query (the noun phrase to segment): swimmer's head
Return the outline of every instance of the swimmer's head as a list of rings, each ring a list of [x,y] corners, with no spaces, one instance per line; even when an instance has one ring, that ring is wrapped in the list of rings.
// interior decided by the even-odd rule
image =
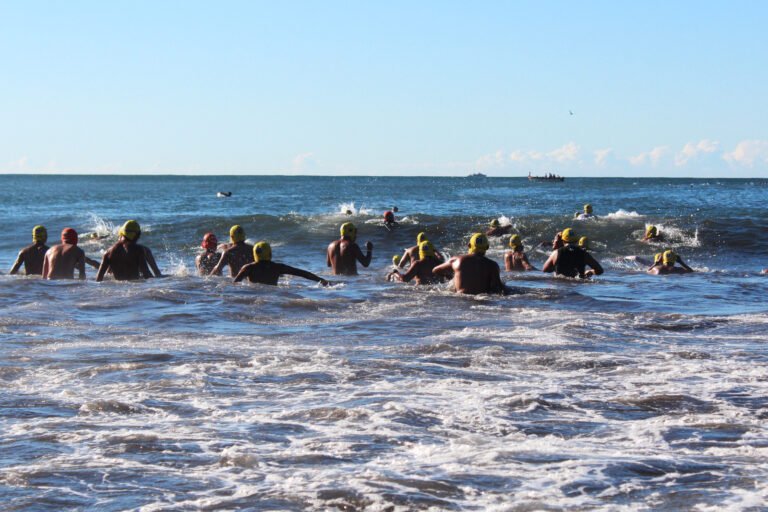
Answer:
[[[588,250],[589,248],[589,242],[588,237],[584,236],[583,236],[579,239],[578,243],[579,247],[582,247],[583,249]]]
[[[393,206],[392,209],[393,212],[396,213],[400,210],[398,208],[397,206]]]
[[[662,259],[664,266],[672,266],[678,261],[678,256],[673,250],[668,250],[663,253]]]
[[[483,255],[488,250],[489,246],[488,239],[485,234],[481,233],[474,233],[470,239],[469,244],[469,254],[478,254]]]
[[[654,265],[655,265],[662,262],[663,254],[664,253],[659,252],[654,255]]]
[[[34,243],[45,243],[47,240],[47,231],[45,227],[41,225],[35,225],[32,231],[32,238]]]
[[[492,228],[496,228],[500,227],[500,223],[498,219],[493,219],[490,223],[490,227]]]
[[[435,257],[435,249],[432,243],[426,240],[419,244],[419,258],[424,259],[428,257]]]
[[[573,228],[566,228],[561,232],[561,236],[562,240],[566,243],[575,243],[578,241],[579,237]]]
[[[348,208],[345,212],[346,215],[353,215],[353,211],[349,209]]]
[[[384,221],[387,223],[391,223],[395,222],[395,217],[393,212],[391,211],[387,211],[383,213]]]
[[[401,260],[401,256],[397,254],[392,256],[392,262],[394,266],[398,266]]]
[[[426,233],[422,231],[423,232],[419,232],[416,239],[417,243],[417,245],[424,241],[425,241],[428,239]]]
[[[136,241],[141,234],[141,230],[140,226],[138,222],[134,220],[127,220],[124,224],[119,231],[119,235],[130,241]]]
[[[72,228],[67,227],[63,229],[61,233],[61,239],[62,243],[67,244],[76,245],[78,242],[78,235],[76,231]]]
[[[204,235],[201,246],[204,249],[208,250],[215,251],[218,245],[218,240],[214,233],[209,232]]]
[[[348,222],[341,225],[340,230],[340,234],[341,238],[345,238],[353,242],[356,240],[357,230],[354,224],[350,222]]]
[[[261,241],[254,245],[253,250],[253,254],[255,262],[266,262],[271,261],[272,255],[271,247],[269,243],[265,241]]]
[[[590,204],[585,204],[583,208],[584,213],[587,214],[592,214],[593,210],[592,205]]]
[[[646,228],[646,232],[645,233],[646,237],[653,237],[657,236],[658,232],[657,226],[651,225]]]
[[[230,229],[229,233],[231,241],[234,243],[244,242],[246,238],[245,232],[243,227],[239,225],[233,225]]]
[[[509,247],[513,250],[521,250],[523,246],[522,241],[519,235],[515,234],[510,237],[509,242]]]

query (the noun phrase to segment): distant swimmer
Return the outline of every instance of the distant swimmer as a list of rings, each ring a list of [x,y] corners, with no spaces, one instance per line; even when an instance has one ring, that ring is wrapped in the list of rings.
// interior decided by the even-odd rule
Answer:
[[[373,245],[370,241],[366,242],[366,252],[365,256],[356,242],[357,234],[357,229],[353,223],[347,222],[340,227],[340,239],[336,240],[330,243],[327,249],[327,265],[332,268],[333,275],[357,275],[357,262],[359,261],[364,267],[368,267],[371,261]]]
[[[593,256],[582,247],[578,246],[579,237],[572,228],[567,228],[561,232],[561,238],[565,245],[554,251],[545,263],[542,272],[553,272],[557,275],[572,277],[588,278],[594,275],[601,275],[604,271],[600,264],[595,260]],[[586,271],[586,266],[592,267]]]
[[[409,248],[405,249],[404,254],[399,259],[398,268],[404,268],[408,263],[412,263],[419,260],[420,248],[419,250],[420,245],[423,241],[427,241],[427,236],[425,232],[421,232],[417,234],[416,245]],[[444,256],[439,252],[435,250],[435,256],[441,263],[444,259]]]
[[[218,262],[212,270],[210,274],[217,275],[221,275],[222,270],[225,265],[229,265],[231,276],[235,277],[244,265],[248,264],[253,262],[253,246],[245,242],[246,236],[244,229],[239,225],[235,225],[230,228],[230,239],[232,243],[229,247],[224,250]]]
[[[85,262],[86,258],[83,250],[77,246],[78,240],[78,233],[72,228],[65,228],[61,234],[61,243],[53,246],[46,252],[44,262],[42,273],[43,279],[74,279],[74,273],[76,269],[81,280],[85,279]]]
[[[262,241],[253,246],[253,252],[254,262],[244,265],[240,270],[234,280],[234,282],[239,282],[247,278],[250,282],[271,285],[277,285],[280,276],[285,275],[293,275],[297,276],[320,283],[324,286],[331,284],[326,280],[310,272],[272,261],[272,253],[270,244],[265,241]]]
[[[489,225],[489,229],[485,231],[486,236],[491,237],[496,237],[504,235],[510,233],[513,227],[510,225],[501,226],[499,219],[493,219]]]
[[[32,237],[33,243],[20,251],[10,271],[11,276],[17,274],[22,264],[24,265],[24,270],[26,275],[40,275],[42,274],[45,255],[49,248],[46,244],[47,238],[47,231],[45,227],[41,225],[36,225],[32,231]]]
[[[510,250],[505,253],[504,262],[505,260],[505,270],[510,271],[523,271],[536,270],[534,266],[530,264],[525,253],[522,241],[519,235],[515,234],[510,238],[509,243]]]
[[[693,272],[695,271],[690,267],[672,250],[668,250],[663,253],[662,258],[661,265],[655,264],[652,268],[648,270],[648,273],[655,275],[672,274],[683,274]],[[680,266],[675,266],[676,262],[680,264]]]
[[[218,192],[217,193],[217,197],[223,198],[224,197],[231,197],[233,192],[229,191],[226,192],[220,191]]]
[[[394,213],[392,210],[387,210],[389,211],[384,212],[383,216],[384,220],[384,226],[390,231],[395,228],[399,226],[399,223],[396,221]]]
[[[396,269],[386,276],[388,280],[393,281],[408,282],[414,279],[418,285],[433,284],[442,280],[433,274],[433,269],[442,262],[436,256],[436,252],[432,243],[427,240],[423,240],[418,246],[419,252],[419,260],[413,260],[408,270],[405,274],[400,274]]]
[[[111,272],[116,280],[136,280],[142,278],[151,278],[152,275],[148,267],[145,248],[136,243],[141,233],[140,225],[134,220],[129,220],[120,228],[118,242],[111,247],[104,255],[95,281],[102,281],[107,272]]]
[[[469,244],[469,254],[453,257],[446,262],[434,268],[432,273],[438,276],[443,276],[447,278],[453,278],[453,282],[456,292],[467,294],[498,293],[505,293],[506,289],[500,278],[500,272],[499,265],[494,261],[486,257],[485,254],[489,247],[489,241],[484,233],[475,233],[471,238]]]
[[[641,241],[645,242],[650,241],[663,241],[663,236],[655,225],[649,225],[646,229],[643,239]]]
[[[583,208],[583,213],[576,212],[575,219],[581,220],[595,218],[595,215],[593,215],[593,208],[591,204],[585,204]]]
[[[209,232],[204,235],[201,246],[204,252],[203,252],[197,256],[195,262],[199,275],[205,276],[210,275],[221,258],[221,253],[217,251],[218,245],[218,240],[214,233]]]

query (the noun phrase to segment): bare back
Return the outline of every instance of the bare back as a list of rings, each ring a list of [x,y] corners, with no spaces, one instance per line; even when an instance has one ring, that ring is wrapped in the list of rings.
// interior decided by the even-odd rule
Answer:
[[[447,262],[436,267],[433,272],[438,275],[447,275],[452,271],[454,276],[454,285],[457,292],[468,294],[493,293],[504,293],[504,286],[500,278],[500,270],[498,264],[482,255],[476,254],[471,254],[452,258]]]
[[[48,246],[43,243],[39,243],[28,246],[21,250],[10,272],[12,275],[17,273],[22,264],[24,265],[25,273],[27,275],[41,275],[42,273],[45,255],[49,248]]]
[[[110,270],[116,280],[134,280],[151,277],[147,263],[144,249],[133,242],[127,241],[121,241],[112,246],[105,254],[98,272],[96,280],[101,281],[106,273]]]
[[[229,265],[231,276],[234,277],[238,275],[242,267],[250,263],[254,262],[253,255],[253,246],[244,242],[239,242],[228,247],[221,256],[219,261],[214,268],[212,273],[218,275],[221,271],[224,265]]]
[[[364,256],[359,246],[354,242],[342,238],[334,241],[329,244],[327,251],[327,258],[328,264],[332,269],[333,274],[338,275],[357,275],[357,261],[360,261],[366,267],[370,261],[370,256]]]
[[[79,279],[85,279],[85,254],[83,250],[75,245],[69,244],[60,244],[54,246],[47,251],[45,258],[43,273],[43,277],[49,279],[74,279],[75,270],[78,270],[79,275]]]

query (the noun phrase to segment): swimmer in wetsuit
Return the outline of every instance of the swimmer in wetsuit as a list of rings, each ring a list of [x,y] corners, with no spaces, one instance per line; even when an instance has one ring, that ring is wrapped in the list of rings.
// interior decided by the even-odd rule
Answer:
[[[36,225],[32,231],[32,237],[33,243],[20,251],[10,271],[10,275],[16,275],[23,263],[25,275],[40,275],[42,274],[45,255],[49,248],[46,244],[47,238],[47,231],[45,227],[41,225]]]
[[[654,263],[654,266],[649,269],[648,272],[653,275],[682,274],[694,272],[694,270],[690,267],[672,250],[667,250],[662,254],[661,265]],[[675,266],[676,262],[680,264],[680,266]]]
[[[357,262],[359,261],[364,267],[368,267],[371,261],[373,245],[370,241],[366,242],[366,252],[365,256],[356,242],[357,230],[354,224],[347,222],[340,227],[340,232],[341,238],[330,243],[327,249],[327,265],[332,268],[333,275],[357,275]]]
[[[391,281],[408,282],[415,278],[417,285],[433,284],[442,280],[433,274],[433,269],[442,262],[436,256],[436,252],[432,243],[427,240],[423,240],[419,245],[419,259],[412,262],[408,270],[405,274],[400,274],[396,269],[387,275],[387,280]]]
[[[65,228],[61,234],[61,244],[55,245],[48,250],[45,255],[42,273],[43,279],[74,279],[74,273],[76,269],[81,280],[85,279],[85,263],[86,258],[83,250],[77,246],[78,240],[78,233],[72,228]]]
[[[107,272],[111,272],[116,280],[134,280],[154,277],[148,267],[145,248],[136,243],[141,233],[140,225],[134,220],[129,220],[120,228],[118,241],[104,255],[96,277],[97,283],[102,281]]]
[[[545,263],[542,269],[543,272],[555,272],[556,275],[571,277],[589,278],[595,275],[599,275],[603,273],[603,269],[593,256],[582,247],[578,246],[579,237],[572,228],[567,228],[561,232],[561,238],[565,245],[554,251]],[[586,271],[586,266],[592,267]]]
[[[253,246],[253,256],[255,261],[242,267],[235,278],[233,282],[239,282],[246,278],[253,283],[258,283],[270,285],[277,285],[280,276],[285,275],[293,275],[321,283],[324,286],[331,284],[326,280],[310,272],[272,261],[272,253],[270,244],[265,241],[262,241]]]
[[[224,265],[229,265],[231,276],[236,277],[243,266],[254,261],[253,256],[253,246],[245,242],[246,238],[244,229],[239,225],[235,225],[230,228],[230,238],[232,243],[222,254],[218,262],[212,270],[211,274],[216,275],[220,275]]]
[[[195,262],[199,275],[204,276],[211,275],[212,272],[221,258],[221,253],[217,251],[218,245],[218,241],[214,233],[209,232],[204,235],[201,246],[204,251],[196,257]],[[215,275],[220,275],[221,271]]]
[[[593,215],[593,208],[591,204],[585,204],[583,208],[583,213],[575,213],[575,219],[580,220],[595,218],[595,215]]]
[[[485,254],[489,247],[488,239],[484,233],[475,233],[471,238],[469,244],[469,254],[453,257],[443,264],[436,266],[433,270],[433,274],[437,276],[452,277],[456,292],[466,294],[499,293],[505,293],[506,289],[500,278],[500,272],[499,265],[494,261],[486,257]]]
[[[505,260],[505,270],[510,271],[522,271],[537,270],[529,262],[523,249],[524,249],[520,236],[516,234],[510,237],[509,244],[510,250],[505,253],[504,262]]]

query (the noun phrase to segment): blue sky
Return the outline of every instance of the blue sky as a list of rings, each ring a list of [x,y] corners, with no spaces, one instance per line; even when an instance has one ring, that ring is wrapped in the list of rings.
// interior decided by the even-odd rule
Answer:
[[[119,173],[230,173],[422,175],[465,175],[472,172],[509,176],[548,171],[570,176],[767,176],[768,160],[768,2],[710,2],[346,2],[0,1],[0,172]]]

